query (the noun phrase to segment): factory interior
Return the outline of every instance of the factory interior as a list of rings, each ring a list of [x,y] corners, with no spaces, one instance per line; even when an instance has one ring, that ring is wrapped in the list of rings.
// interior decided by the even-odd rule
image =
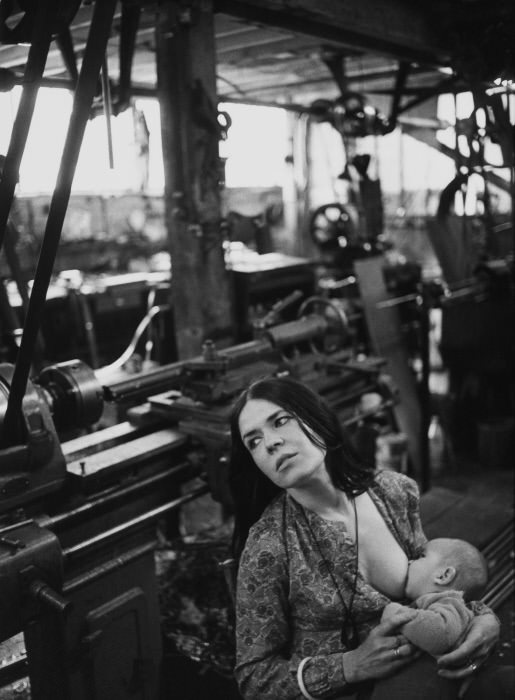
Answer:
[[[419,484],[423,527],[427,537],[461,537],[476,545],[488,560],[490,577],[484,600],[501,620],[501,639],[494,653],[502,663],[515,663],[513,508],[515,449],[514,243],[515,239],[515,7],[512,0],[187,0],[0,0],[0,700],[242,700],[234,678],[234,560],[230,557],[234,507],[229,484],[230,413],[237,396],[259,377],[288,375],[301,380],[331,403],[366,466],[405,473]]]

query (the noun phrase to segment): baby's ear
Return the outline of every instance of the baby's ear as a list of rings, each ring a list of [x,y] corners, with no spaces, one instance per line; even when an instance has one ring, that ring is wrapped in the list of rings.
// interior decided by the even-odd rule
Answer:
[[[456,577],[457,572],[454,566],[446,566],[437,570],[435,577],[435,581],[438,585],[447,586],[453,582]]]

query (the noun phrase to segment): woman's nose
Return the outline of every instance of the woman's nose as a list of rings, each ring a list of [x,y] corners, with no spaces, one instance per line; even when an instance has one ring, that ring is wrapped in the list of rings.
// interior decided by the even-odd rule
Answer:
[[[283,438],[278,435],[271,435],[265,438],[267,451],[272,454],[277,448],[281,446],[284,442]]]

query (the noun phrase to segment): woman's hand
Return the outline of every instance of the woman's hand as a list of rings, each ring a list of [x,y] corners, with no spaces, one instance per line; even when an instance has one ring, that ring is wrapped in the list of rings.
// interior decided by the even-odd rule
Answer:
[[[495,615],[487,613],[474,617],[465,638],[459,646],[452,651],[438,658],[439,675],[451,679],[461,679],[471,675],[486,659],[499,639],[500,625]]]
[[[354,683],[366,680],[382,678],[390,675],[410,662],[414,660],[417,654],[415,648],[406,639],[398,629],[411,620],[417,614],[415,610],[405,609],[396,613],[373,629],[361,645],[354,650],[344,653],[343,658],[344,671],[347,682]]]

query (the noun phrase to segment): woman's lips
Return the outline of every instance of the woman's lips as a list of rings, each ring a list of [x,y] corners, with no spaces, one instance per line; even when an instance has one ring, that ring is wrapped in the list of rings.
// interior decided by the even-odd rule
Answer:
[[[296,456],[297,453],[291,453],[282,455],[277,459],[276,464],[276,470],[279,471],[285,463],[288,460]]]

